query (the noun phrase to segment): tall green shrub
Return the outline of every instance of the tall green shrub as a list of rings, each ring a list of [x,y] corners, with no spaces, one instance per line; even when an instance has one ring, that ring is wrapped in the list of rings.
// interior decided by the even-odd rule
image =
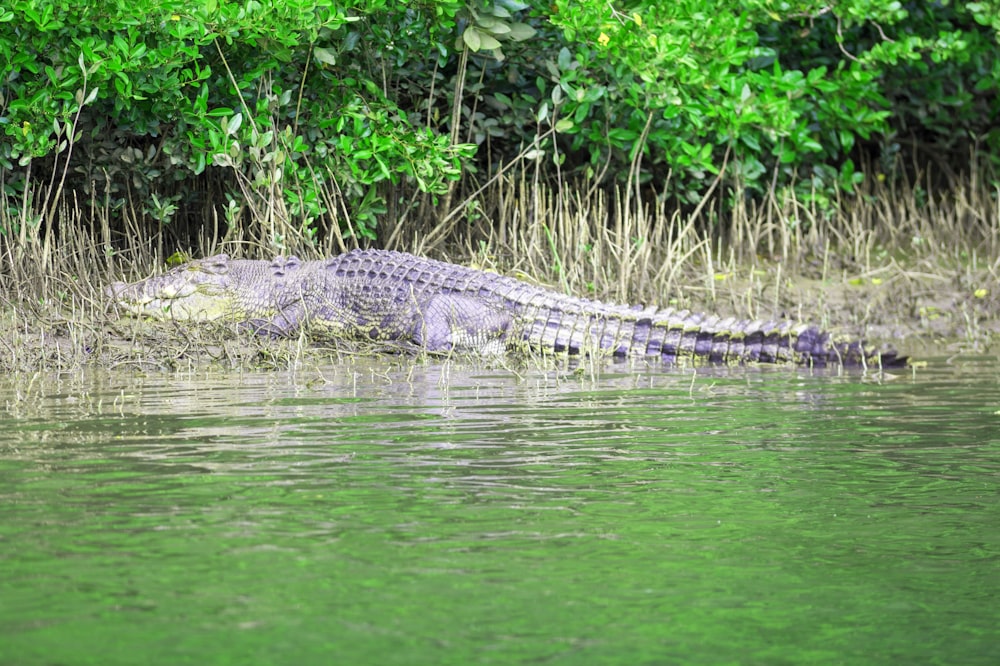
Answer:
[[[18,207],[34,162],[44,181],[73,184],[90,197],[110,197],[113,208],[139,202],[146,214],[165,222],[206,188],[167,187],[167,199],[157,195],[163,178],[192,184],[208,168],[229,182],[230,218],[248,207],[258,215],[278,215],[313,232],[317,218],[331,212],[322,188],[334,188],[348,204],[356,233],[370,237],[382,205],[378,184],[408,182],[425,192],[443,192],[460,175],[460,160],[472,150],[416,124],[363,64],[354,61],[372,21],[399,22],[403,9],[387,9],[384,0],[268,0],[187,2],[175,0],[119,0],[83,4],[66,0],[17,0],[0,14],[0,60],[9,63],[0,73],[0,121],[5,139],[0,156],[9,203]]]
[[[648,177],[656,173],[680,176],[680,194],[690,200],[705,190],[704,177],[725,162],[728,174],[751,192],[761,193],[773,186],[797,185],[806,196],[823,197],[837,188],[849,191],[861,177],[854,159],[859,141],[873,141],[890,153],[898,136],[913,129],[946,135],[956,113],[992,156],[1000,150],[995,119],[1000,116],[996,93],[998,52],[996,38],[978,25],[988,13],[983,2],[964,7],[938,3],[875,2],[859,0],[838,3],[737,0],[710,3],[699,0],[631,2],[619,11],[594,3],[556,2],[551,21],[562,28],[568,46],[551,68],[566,132],[575,136],[572,148],[588,150],[594,170],[607,160],[644,150]]]
[[[0,175],[4,210],[23,227],[36,225],[68,191],[116,211],[131,207],[162,226],[182,218],[202,225],[214,212],[237,224],[253,219],[278,246],[287,232],[308,239],[332,223],[367,238],[388,210],[401,215],[416,201],[448,205],[462,176],[478,182],[517,160],[534,162],[540,179],[580,174],[601,185],[618,181],[651,185],[655,193],[694,203],[720,182],[729,194],[761,197],[788,187],[828,208],[871,170],[890,175],[900,163],[934,162],[943,169],[968,169],[969,156],[996,165],[1000,151],[1000,50],[997,43],[1000,0],[969,3],[788,0],[628,0],[558,0],[530,5],[516,0],[241,0],[109,0],[82,4],[68,0],[12,0],[0,8]]]

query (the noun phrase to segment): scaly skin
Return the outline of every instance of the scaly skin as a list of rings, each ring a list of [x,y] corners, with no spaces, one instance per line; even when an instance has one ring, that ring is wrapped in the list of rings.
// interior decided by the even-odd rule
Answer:
[[[811,326],[784,322],[736,320],[663,308],[616,305],[564,295],[511,278],[402,253],[370,250],[355,251],[326,260],[303,262],[292,256],[268,261],[236,260],[220,255],[192,262],[134,284],[116,283],[107,291],[117,306],[134,315],[168,319],[196,321],[227,319],[245,323],[263,333],[288,336],[303,330],[310,336],[333,339],[347,337],[410,343],[431,352],[465,351],[482,352],[518,347],[575,354],[601,353],[616,356],[657,356],[670,363],[685,358],[716,363],[765,362],[824,366],[829,364],[889,366],[906,364],[896,353],[867,350],[860,341],[834,342],[829,334]]]

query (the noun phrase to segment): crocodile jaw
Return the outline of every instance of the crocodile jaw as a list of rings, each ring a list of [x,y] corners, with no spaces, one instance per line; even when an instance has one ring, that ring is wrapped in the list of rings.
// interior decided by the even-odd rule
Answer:
[[[127,292],[134,286],[116,282],[109,290],[117,306],[133,316],[163,320],[208,321],[232,317],[238,315],[238,310],[222,292],[211,293],[207,290],[199,290],[188,293],[171,294],[167,289],[159,295],[140,294],[134,295]]]
[[[227,293],[229,279],[223,275],[213,275],[197,270],[175,271],[159,276],[155,276],[132,284],[116,282],[107,289],[107,295],[115,306],[134,316],[165,320],[208,321],[235,316],[238,312],[231,293]]]

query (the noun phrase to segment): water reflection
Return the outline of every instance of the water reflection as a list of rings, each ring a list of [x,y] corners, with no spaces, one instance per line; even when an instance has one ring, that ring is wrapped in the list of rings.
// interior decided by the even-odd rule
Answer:
[[[961,373],[924,371],[872,385],[859,376],[765,368],[701,369],[697,371],[613,368],[596,378],[558,370],[517,373],[448,363],[412,365],[395,362],[370,362],[298,372],[149,375],[94,374],[64,379],[40,379],[8,391],[6,410],[10,426],[0,433],[0,452],[36,455],[52,442],[63,457],[87,452],[87,446],[107,442],[119,453],[165,460],[196,451],[240,451],[273,459],[319,444],[382,444],[401,454],[471,448],[528,447],[555,442],[576,452],[585,447],[597,455],[623,455],[623,448],[648,452],[647,445],[682,447],[698,438],[724,438],[737,446],[796,447],[842,443],[860,453],[871,446],[884,453],[894,448],[959,446],[996,440],[990,401],[970,403],[970,384]],[[821,422],[822,437],[810,438]]]

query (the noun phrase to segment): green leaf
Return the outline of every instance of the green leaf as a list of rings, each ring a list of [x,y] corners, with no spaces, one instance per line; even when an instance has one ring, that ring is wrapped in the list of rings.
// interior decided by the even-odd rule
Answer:
[[[237,132],[242,123],[242,113],[237,112],[230,118],[223,118],[221,123],[223,131],[230,136],[234,136]]]
[[[536,120],[541,123],[548,119],[549,113],[549,105],[547,101],[543,101],[539,107],[536,116]]]
[[[496,0],[497,5],[501,5],[511,12],[518,11],[523,11],[530,8],[532,5],[516,0]]]
[[[842,150],[846,153],[850,152],[854,145],[855,139],[853,132],[846,130],[841,130],[838,134]]]
[[[467,47],[475,52],[479,52],[482,41],[482,34],[473,26],[468,26],[462,34],[462,39]]]
[[[561,70],[568,70],[572,68],[573,62],[573,57],[570,51],[565,47],[560,49],[558,56],[558,65]]]
[[[510,32],[510,28],[507,22],[497,18],[489,16],[480,16],[476,23],[477,27],[487,32],[495,34],[505,34]]]
[[[493,50],[501,48],[501,43],[494,37],[485,33],[480,33],[480,50]]]
[[[320,62],[327,65],[333,66],[337,64],[336,54],[330,49],[319,47],[314,47],[313,52],[314,58]]]
[[[510,26],[509,38],[515,41],[523,41],[534,37],[537,32],[532,26],[524,23],[512,23]]]

